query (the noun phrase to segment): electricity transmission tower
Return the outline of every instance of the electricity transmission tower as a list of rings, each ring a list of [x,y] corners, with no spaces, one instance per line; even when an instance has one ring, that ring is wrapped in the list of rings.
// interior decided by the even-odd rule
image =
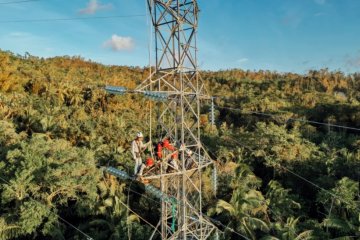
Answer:
[[[199,10],[197,0],[147,0],[148,5],[155,36],[155,71],[134,91],[136,92],[165,99],[158,108],[162,111],[158,115],[157,128],[173,143],[177,146],[179,158],[178,166],[169,173],[169,163],[165,161],[161,163],[161,168],[156,172],[150,172],[144,175],[145,178],[159,182],[160,190],[167,196],[173,196],[176,200],[176,210],[170,201],[162,201],[161,231],[162,239],[207,239],[216,227],[202,215],[202,173],[205,168],[212,164],[212,160],[204,149],[200,139],[200,116],[201,100],[210,98],[205,95],[204,85],[199,74],[197,59],[197,45],[196,40]],[[174,220],[176,220],[176,226],[174,229]]]
[[[158,226],[161,226],[161,239],[208,239],[216,227],[202,213],[202,175],[205,168],[210,166],[213,162],[205,150],[200,140],[200,117],[201,101],[212,99],[206,95],[204,85],[199,73],[197,61],[197,46],[196,39],[198,24],[198,15],[199,11],[197,0],[147,0],[148,7],[155,36],[155,71],[141,84],[134,90],[129,91],[122,87],[105,87],[108,92],[121,95],[127,92],[142,94],[154,100],[161,100],[155,105],[158,111],[156,133],[152,134],[152,117],[150,117],[150,137],[154,136],[161,140],[168,139],[172,144],[172,149],[169,154],[153,167],[148,169],[144,173],[143,178],[151,181],[151,185],[146,185],[146,190],[152,193],[161,200],[161,218]],[[107,172],[128,180],[128,174],[110,167]]]

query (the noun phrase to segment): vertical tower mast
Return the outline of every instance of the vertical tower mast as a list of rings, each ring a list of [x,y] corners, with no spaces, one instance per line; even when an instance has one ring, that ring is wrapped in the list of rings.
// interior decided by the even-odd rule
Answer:
[[[146,174],[144,177],[155,181],[158,180],[162,191],[165,195],[174,197],[176,204],[168,201],[162,201],[161,226],[162,239],[207,239],[215,227],[202,216],[202,170],[213,163],[200,142],[200,108],[202,99],[210,99],[205,95],[204,85],[200,77],[197,62],[197,50],[196,37],[198,25],[198,7],[197,0],[147,0],[155,35],[155,51],[156,61],[155,72],[134,91],[139,92],[166,95],[167,101],[158,107],[162,111],[158,118],[158,129],[178,148],[178,165],[169,172],[169,164],[167,160],[161,162],[161,171]]]

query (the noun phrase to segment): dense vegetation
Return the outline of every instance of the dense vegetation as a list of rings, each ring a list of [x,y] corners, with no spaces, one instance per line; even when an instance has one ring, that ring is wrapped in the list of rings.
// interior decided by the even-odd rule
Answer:
[[[204,107],[201,121],[203,132],[203,141],[217,162],[219,185],[216,196],[209,185],[211,174],[209,170],[204,173],[205,206],[203,210],[210,216],[228,226],[220,235],[220,239],[242,239],[232,229],[250,239],[360,239],[360,196],[359,192],[360,166],[360,131],[334,127],[331,123],[360,128],[360,74],[345,75],[340,72],[312,71],[305,75],[264,71],[254,72],[238,70],[229,70],[217,72],[203,72],[203,77],[210,93],[217,96],[216,126],[211,126],[208,117],[208,107]],[[147,100],[136,96],[113,97],[106,94],[102,89],[105,84],[126,86],[132,88],[148,75],[148,70],[139,68],[105,66],[84,60],[79,57],[61,57],[42,59],[29,55],[17,56],[8,52],[0,52],[0,205],[0,239],[87,239],[67,223],[64,219],[95,239],[148,239],[152,229],[123,205],[130,202],[131,208],[155,226],[158,220],[159,202],[150,195],[142,194],[141,186],[131,186],[110,176],[104,175],[99,167],[109,165],[130,171],[133,166],[128,149],[135,132],[141,130],[146,133],[147,111]],[[329,123],[327,126],[292,120],[294,118]],[[273,115],[259,115],[253,112],[265,112]]]

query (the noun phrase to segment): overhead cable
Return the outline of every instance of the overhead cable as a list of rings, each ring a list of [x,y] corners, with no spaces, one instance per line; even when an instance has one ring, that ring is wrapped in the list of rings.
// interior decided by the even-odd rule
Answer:
[[[19,23],[42,22],[47,22],[66,21],[70,21],[89,20],[102,20],[120,18],[130,18],[143,17],[146,15],[142,14],[135,14],[131,15],[123,15],[103,16],[83,17],[79,17],[59,18],[49,18],[29,19],[14,19],[4,20],[0,20],[0,23]]]
[[[25,3],[32,2],[43,1],[41,0],[22,0],[20,1],[16,1],[4,2],[0,2],[0,5],[5,5],[16,4]]]
[[[142,217],[134,211],[125,203],[120,200],[119,201],[120,203],[131,212],[138,217],[155,230],[161,234],[159,230],[152,224],[148,221]]]
[[[273,165],[274,168],[278,167],[301,179],[306,182],[319,189],[322,190],[335,198],[342,202],[350,205],[350,203],[346,201],[341,197],[337,195],[332,192],[321,187],[313,182],[302,176],[298,174],[283,166],[277,165]],[[230,137],[233,141],[243,146],[240,142],[236,140],[232,137]]]
[[[223,224],[217,220],[205,215],[202,213],[200,214],[203,216],[204,216],[209,219],[214,221],[218,224],[227,229],[231,232],[247,240],[251,240],[250,239],[238,232],[234,230],[234,229],[227,226]],[[154,202],[161,204],[162,203],[154,199],[152,199],[146,196],[145,194],[137,192],[131,189],[127,188],[127,190],[136,194],[145,198]],[[135,212],[134,214],[136,214]]]
[[[278,166],[278,167],[283,169],[288,172],[297,177],[317,188],[327,193],[337,199],[341,202],[345,203],[349,205],[352,205],[347,201],[342,198],[344,197],[341,197],[337,195],[330,191],[323,188],[302,176],[298,174],[283,166]]]
[[[328,123],[321,122],[309,120],[294,118],[287,118],[288,121],[296,121],[301,122],[314,124],[321,125],[325,126],[338,128],[345,129],[349,130],[360,131],[360,128],[351,127],[340,125]],[[275,114],[261,112],[251,111],[242,111],[242,109],[238,108],[228,107],[224,107],[217,105],[216,106],[217,108],[226,109],[235,111],[239,111],[244,114],[251,114],[264,116],[269,117],[279,117],[279,115],[275,115]]]

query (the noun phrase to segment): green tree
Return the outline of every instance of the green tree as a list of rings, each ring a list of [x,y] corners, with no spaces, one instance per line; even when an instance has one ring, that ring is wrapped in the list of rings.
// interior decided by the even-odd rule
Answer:
[[[322,221],[322,225],[330,236],[346,238],[347,237],[360,237],[360,203],[358,199],[359,195],[359,182],[354,181],[346,177],[344,177],[336,183],[336,186],[328,192],[324,191],[320,192],[318,198],[318,202],[322,203],[327,213],[327,217]]]
[[[59,207],[69,207],[69,201],[73,202],[77,206],[76,210],[80,212],[81,206],[87,210],[85,214],[91,214],[92,205],[96,199],[96,184],[99,180],[99,174],[95,164],[93,153],[87,150],[73,147],[67,142],[63,140],[50,140],[46,136],[41,134],[32,137],[29,141],[23,142],[16,148],[8,152],[5,162],[2,166],[1,171],[1,175],[10,180],[8,185],[3,185],[3,189],[1,194],[2,202],[3,216],[10,220],[9,224],[18,224],[21,228],[23,236],[35,236],[40,232],[45,236],[50,235],[54,232],[62,232],[59,225],[56,215]],[[57,231],[53,231],[56,226]]]
[[[252,239],[258,239],[257,230],[260,230],[266,233],[270,231],[269,225],[270,221],[267,211],[268,211],[265,199],[260,191],[256,190],[261,186],[261,182],[246,165],[242,165],[237,168],[236,177],[232,183],[233,191],[230,203],[223,200],[219,200],[215,208],[209,214],[224,214],[230,220],[230,224],[235,230],[240,232]]]

